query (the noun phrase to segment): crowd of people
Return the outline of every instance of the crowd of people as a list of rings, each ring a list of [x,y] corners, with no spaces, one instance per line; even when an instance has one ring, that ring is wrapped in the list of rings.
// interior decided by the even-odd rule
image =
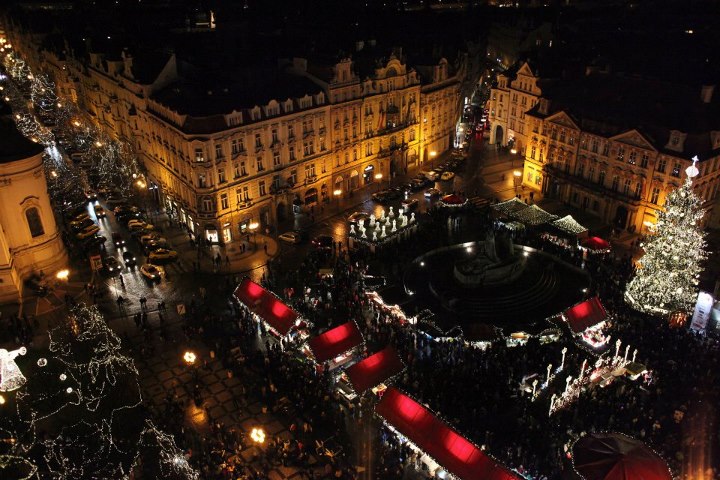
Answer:
[[[720,398],[717,374],[720,355],[716,338],[696,335],[684,329],[670,330],[665,321],[634,312],[625,306],[622,296],[625,284],[633,272],[629,256],[590,255],[543,240],[529,232],[518,232],[514,241],[543,249],[589,271],[594,281],[589,295],[598,294],[613,318],[607,333],[640,351],[638,358],[653,374],[634,381],[622,377],[604,388],[596,387],[582,394],[578,401],[548,417],[549,396],[565,387],[565,374],[576,375],[583,360],[594,361],[593,355],[567,335],[554,343],[541,343],[533,337],[523,346],[511,347],[499,340],[486,349],[474,348],[459,339],[435,340],[403,323],[395,314],[365,296],[364,280],[367,273],[386,276],[389,283],[402,281],[402,265],[429,249],[462,241],[464,236],[498,227],[486,213],[469,216],[461,223],[469,229],[447,229],[446,212],[431,211],[429,220],[411,242],[387,245],[374,254],[362,249],[349,250],[342,244],[310,254],[299,269],[287,269],[275,262],[263,276],[263,282],[309,321],[313,335],[349,320],[355,320],[365,336],[364,355],[393,344],[408,368],[394,380],[396,386],[427,405],[451,425],[504,464],[531,479],[559,478],[569,466],[568,449],[581,434],[597,431],[618,431],[642,440],[664,456],[675,474],[688,478],[698,451],[718,444],[714,406]],[[202,341],[211,348],[225,370],[242,380],[243,393],[234,399],[242,409],[255,400],[287,425],[290,437],[271,436],[250,462],[241,455],[253,443],[235,426],[227,426],[213,418],[211,434],[203,438],[183,424],[179,411],[188,406],[169,391],[165,406],[154,413],[188,451],[191,462],[206,479],[261,478],[268,469],[284,465],[295,466],[304,478],[358,478],[363,470],[373,472],[372,478],[402,478],[409,471],[423,471],[419,454],[404,444],[372,414],[376,398],[370,393],[356,403],[343,402],[334,387],[334,378],[300,354],[295,343],[275,341],[243,306],[232,305],[220,316],[200,304],[192,303],[184,331],[186,342]],[[535,401],[520,387],[523,378],[532,373],[544,374],[547,364],[560,365],[562,347],[568,347],[564,371]],[[706,478],[717,478],[719,458],[705,455]],[[207,394],[199,381],[190,400],[201,406]],[[333,275],[319,274],[330,265]],[[225,285],[229,294],[235,281]]]

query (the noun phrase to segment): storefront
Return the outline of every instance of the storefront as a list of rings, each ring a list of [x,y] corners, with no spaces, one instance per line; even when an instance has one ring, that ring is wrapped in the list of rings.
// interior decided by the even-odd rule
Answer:
[[[364,184],[368,185],[374,182],[374,169],[375,171],[374,165],[370,165],[366,166],[363,172],[363,176]]]
[[[232,236],[232,228],[230,223],[226,221],[223,225],[222,233],[223,237],[223,241],[224,243],[228,243],[232,241],[233,237]]]
[[[359,174],[357,170],[352,170],[350,178],[349,187],[350,191],[358,189],[360,186],[360,178]]]
[[[309,188],[305,193],[305,198],[304,203],[308,206],[312,206],[318,203],[318,190],[315,188]]]
[[[218,233],[217,227],[215,225],[209,224],[205,226],[205,238],[208,242],[213,243],[218,243],[219,238]]]

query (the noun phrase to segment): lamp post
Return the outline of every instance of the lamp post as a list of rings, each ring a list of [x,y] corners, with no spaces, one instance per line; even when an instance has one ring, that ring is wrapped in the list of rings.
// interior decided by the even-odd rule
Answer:
[[[253,233],[253,250],[255,251],[257,250],[256,233],[257,230],[259,226],[259,222],[252,222],[248,225],[248,229]]]
[[[335,197],[337,201],[337,210],[339,214],[340,208],[340,203],[339,205],[341,194],[342,196],[343,191],[340,189],[336,189],[332,192]]]
[[[436,155],[437,157],[437,152],[434,150],[433,149],[430,153],[430,163],[431,168],[434,167],[434,162]]]
[[[379,191],[381,188],[381,184],[383,176],[383,174],[381,173],[377,173],[374,177],[378,184],[377,190],[375,191]]]
[[[519,170],[514,170],[513,173],[513,179],[515,190],[516,195],[518,194],[519,188],[522,182],[522,172]]]

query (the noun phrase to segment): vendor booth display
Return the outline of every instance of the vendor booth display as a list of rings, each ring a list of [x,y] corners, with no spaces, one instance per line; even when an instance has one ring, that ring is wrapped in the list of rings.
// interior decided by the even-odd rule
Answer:
[[[376,353],[353,365],[346,370],[347,375],[356,393],[361,394],[370,389],[377,386],[400,373],[404,370],[405,366],[394,348],[390,347],[386,348]]]
[[[436,463],[438,467],[463,480],[519,480],[521,477],[502,465],[482,450],[450,427],[428,409],[392,386],[385,393],[375,408],[376,414],[380,416],[390,428],[409,441],[411,445],[431,458],[433,460],[427,464]]]
[[[326,332],[309,340],[307,345],[310,352],[318,364],[324,364],[328,361],[328,368],[331,370],[347,363],[351,358],[351,351],[364,343],[362,335],[354,321],[350,321]]]
[[[640,441],[620,433],[594,433],[585,436],[576,441],[572,447],[572,461],[575,472],[585,480],[671,480],[672,476],[666,462],[656,453]]]
[[[457,194],[451,194],[443,196],[439,201],[437,205],[440,207],[455,208],[466,206],[468,202],[467,198],[464,197]]]
[[[607,343],[607,339],[603,333],[603,329],[608,316],[606,311],[598,297],[593,297],[564,311],[562,317],[567,323],[572,333],[588,345],[596,349],[604,347]]]
[[[582,225],[577,222],[570,214],[566,216],[558,219],[551,222],[550,225],[551,225],[558,230],[568,235],[574,236],[578,238],[584,238],[588,236],[588,229]]]
[[[557,216],[549,213],[536,205],[532,205],[526,208],[512,212],[509,215],[513,218],[529,226],[538,226],[552,221],[558,218]]]
[[[248,278],[244,278],[235,290],[234,295],[237,300],[257,316],[260,320],[264,322],[269,330],[280,337],[285,337],[296,324],[298,320],[298,314],[279,299],[276,296]]]
[[[611,247],[609,243],[605,240],[599,237],[589,237],[581,240],[581,246],[586,249],[594,253],[605,253],[609,252]]]
[[[491,210],[502,216],[509,217],[518,212],[529,208],[527,204],[515,197],[509,200],[491,205]]]
[[[401,207],[396,214],[393,207],[389,207],[389,211],[381,210],[381,214],[377,217],[373,214],[370,215],[369,220],[362,219],[355,223],[350,221],[348,237],[350,241],[350,246],[353,247],[355,242],[370,246],[373,253],[376,246],[404,238],[404,235],[408,235],[416,232],[417,228],[417,222],[414,211],[409,213]]]

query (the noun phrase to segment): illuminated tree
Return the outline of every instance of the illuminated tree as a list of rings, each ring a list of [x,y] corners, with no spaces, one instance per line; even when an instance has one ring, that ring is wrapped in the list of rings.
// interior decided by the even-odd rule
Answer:
[[[695,156],[693,165],[686,170],[687,177],[682,186],[669,194],[664,205],[664,210],[659,213],[655,234],[642,245],[645,254],[639,261],[637,274],[628,285],[625,294],[626,301],[637,310],[657,314],[664,314],[677,310],[690,311],[697,295],[697,286],[702,263],[706,258],[704,234],[699,224],[705,212],[701,206],[702,200],[692,192],[692,180],[698,173]]]
[[[158,430],[151,421],[147,421],[146,426],[140,435],[139,450],[131,471],[134,477],[142,479],[189,480],[196,480],[200,477],[197,472],[191,468],[183,452],[176,445],[173,437]]]

